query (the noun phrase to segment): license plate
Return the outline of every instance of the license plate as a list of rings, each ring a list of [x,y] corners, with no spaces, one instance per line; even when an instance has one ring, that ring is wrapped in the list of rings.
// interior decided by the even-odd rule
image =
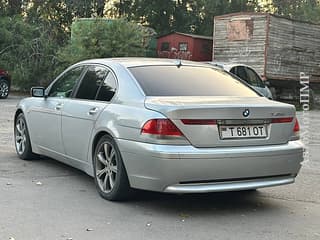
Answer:
[[[220,135],[221,139],[232,139],[253,138],[263,138],[267,137],[267,134],[266,125],[241,125],[243,126],[237,125],[220,125],[219,128]]]

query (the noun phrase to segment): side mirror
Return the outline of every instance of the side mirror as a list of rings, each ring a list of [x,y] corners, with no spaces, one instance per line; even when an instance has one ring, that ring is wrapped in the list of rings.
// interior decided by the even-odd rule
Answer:
[[[45,88],[41,87],[32,87],[31,90],[31,96],[34,97],[46,97],[45,92]]]
[[[270,82],[268,81],[264,81],[264,84],[268,87],[270,87]]]

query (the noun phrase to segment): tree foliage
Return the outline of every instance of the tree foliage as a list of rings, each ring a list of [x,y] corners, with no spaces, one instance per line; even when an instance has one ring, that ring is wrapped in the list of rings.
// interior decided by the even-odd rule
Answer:
[[[275,14],[281,15],[304,21],[311,21],[316,23],[320,23],[320,4],[318,0],[285,0],[287,1],[281,0],[273,0],[273,5],[275,8]]]
[[[145,47],[143,44],[144,34],[141,27],[135,24],[130,23],[123,19],[115,20],[107,20],[99,18],[86,20],[79,20],[74,23],[72,29],[73,29],[71,39],[68,45],[60,52],[59,57],[61,63],[71,64],[81,60],[92,58],[125,57],[130,56],[145,56]]]
[[[208,35],[212,35],[213,16],[232,12],[245,11],[253,11],[256,5],[256,0],[214,0],[216,1],[208,0],[133,0],[122,0],[115,3],[115,8],[117,9],[120,16],[139,22],[144,25],[147,25],[153,28],[160,34],[176,31]]]
[[[55,48],[55,43],[49,39],[45,30],[40,27],[35,26],[23,21],[20,16],[16,16],[12,17],[7,17],[1,18],[0,25],[0,31],[2,35],[0,39],[0,66],[11,72],[14,86],[18,86],[22,89],[27,89],[33,85],[42,84],[44,80],[50,78],[56,63]]]

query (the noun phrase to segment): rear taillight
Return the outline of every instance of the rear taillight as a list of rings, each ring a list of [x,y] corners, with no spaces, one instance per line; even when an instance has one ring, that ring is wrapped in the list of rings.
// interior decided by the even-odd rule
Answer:
[[[272,119],[272,123],[288,123],[293,121],[293,117],[285,117],[283,118],[274,118]]]
[[[298,140],[300,137],[300,128],[299,123],[297,118],[295,118],[294,121],[293,134],[290,140]]]
[[[295,122],[294,129],[293,128],[294,133],[299,133],[300,129],[299,123],[297,118],[295,118]]]
[[[168,119],[151,119],[144,124],[141,131],[142,134],[148,134],[162,136],[179,136],[177,137],[183,136],[182,132],[177,128],[175,124]]]
[[[292,123],[294,120],[294,124],[293,133],[290,139],[291,140],[298,140],[299,138],[299,133],[300,129],[299,124],[297,118],[289,117],[285,117],[283,118],[273,118],[271,121],[271,123]]]

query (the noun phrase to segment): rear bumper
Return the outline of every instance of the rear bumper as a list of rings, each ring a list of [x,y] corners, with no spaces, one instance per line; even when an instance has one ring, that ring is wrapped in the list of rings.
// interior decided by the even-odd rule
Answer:
[[[209,192],[232,191],[238,191],[242,190],[255,189],[259,188],[276,186],[294,183],[295,176],[289,175],[285,175],[287,176],[271,177],[259,178],[248,180],[243,179],[235,181],[221,181],[210,183],[202,183],[180,184],[172,185],[165,188],[164,192],[175,193],[202,193]]]
[[[157,191],[176,193],[194,193],[224,191],[231,191],[251,189],[274,186],[293,183],[296,175],[298,174],[303,158],[303,144],[299,141],[290,141],[289,143],[280,145],[220,148],[195,148],[191,146],[182,146],[160,145],[144,143],[120,139],[117,140],[128,175],[131,186],[135,188]]]

